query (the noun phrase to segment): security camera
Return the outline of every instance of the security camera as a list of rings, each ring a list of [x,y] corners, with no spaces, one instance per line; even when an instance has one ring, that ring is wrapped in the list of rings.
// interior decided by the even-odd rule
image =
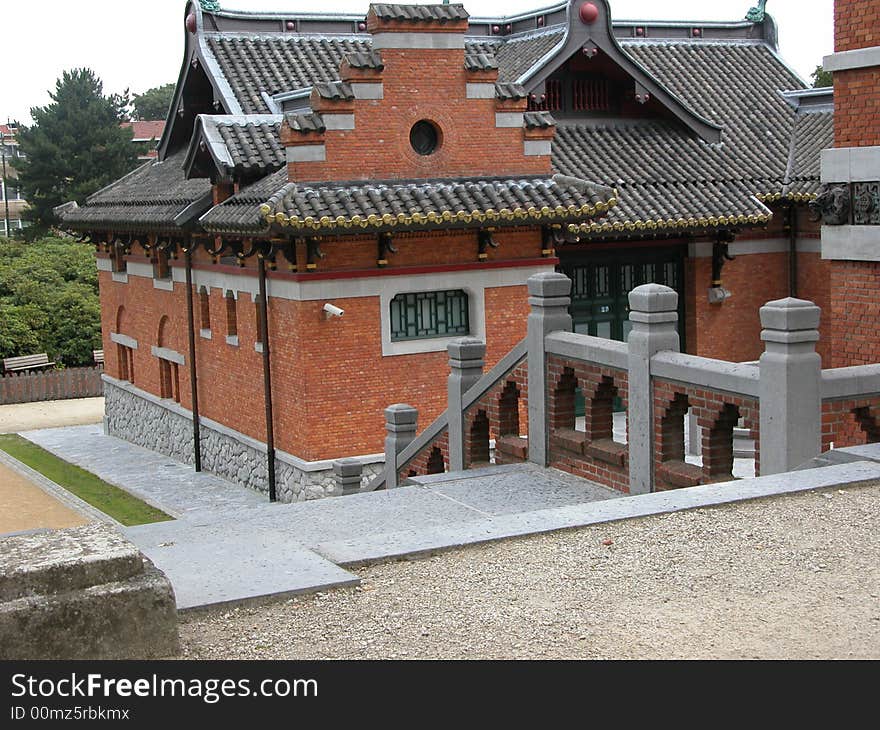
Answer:
[[[329,319],[332,316],[338,317],[342,317],[344,313],[344,310],[329,303],[325,303],[323,307],[323,311],[325,312],[325,317]]]

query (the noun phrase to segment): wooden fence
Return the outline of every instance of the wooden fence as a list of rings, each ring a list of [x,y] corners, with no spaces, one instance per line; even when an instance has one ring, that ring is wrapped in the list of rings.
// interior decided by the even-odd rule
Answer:
[[[103,383],[101,379],[104,367],[98,366],[68,368],[57,370],[38,371],[6,374],[0,377],[0,405],[41,401],[103,396]]]

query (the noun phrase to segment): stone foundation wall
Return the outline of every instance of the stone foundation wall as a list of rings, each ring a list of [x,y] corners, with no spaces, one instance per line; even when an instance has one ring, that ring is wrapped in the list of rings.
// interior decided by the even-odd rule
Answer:
[[[192,413],[170,400],[159,399],[128,384],[105,376],[105,430],[109,434],[163,454],[187,464],[193,464]],[[200,432],[202,466],[204,470],[262,493],[268,492],[266,445],[206,419],[202,419]],[[277,499],[285,503],[341,495],[330,466],[314,471],[301,468],[287,454],[276,452],[276,485]],[[364,464],[362,486],[366,484],[384,469],[382,463]]]

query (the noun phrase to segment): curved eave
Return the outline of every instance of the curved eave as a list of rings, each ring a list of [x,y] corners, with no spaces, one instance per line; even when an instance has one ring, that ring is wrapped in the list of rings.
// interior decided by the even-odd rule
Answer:
[[[654,233],[668,235],[678,233],[691,235],[701,232],[711,232],[726,229],[766,226],[772,218],[772,213],[760,214],[725,216],[695,217],[672,219],[652,219],[616,222],[612,223],[602,222],[593,222],[577,226],[569,226],[569,232],[581,235],[606,236],[627,236],[633,233],[647,234]]]
[[[268,203],[260,207],[267,227],[274,227],[291,236],[304,235],[311,236],[337,234],[342,235],[402,231],[415,231],[431,229],[496,227],[542,225],[561,226],[582,223],[584,218],[600,217],[617,204],[616,192],[607,201],[591,204],[550,207],[508,208],[466,211],[445,210],[410,214],[392,214],[344,217],[291,217],[282,212],[273,214]]]

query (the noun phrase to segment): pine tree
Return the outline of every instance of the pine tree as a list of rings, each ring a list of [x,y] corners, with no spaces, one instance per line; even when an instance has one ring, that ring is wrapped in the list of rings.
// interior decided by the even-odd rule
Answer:
[[[140,120],[165,120],[176,88],[176,84],[170,83],[165,85],[152,88],[139,95],[135,95],[133,99],[134,118]]]
[[[24,159],[15,161],[20,184],[29,206],[26,214],[33,224],[33,233],[43,232],[57,223],[53,208],[72,199],[82,204],[89,195],[132,170],[137,165],[137,151],[132,142],[132,131],[118,126],[126,117],[130,101],[128,94],[104,96],[102,83],[90,69],[82,68],[64,72],[51,93],[52,104],[31,109],[34,125],[19,129],[18,140]]]

